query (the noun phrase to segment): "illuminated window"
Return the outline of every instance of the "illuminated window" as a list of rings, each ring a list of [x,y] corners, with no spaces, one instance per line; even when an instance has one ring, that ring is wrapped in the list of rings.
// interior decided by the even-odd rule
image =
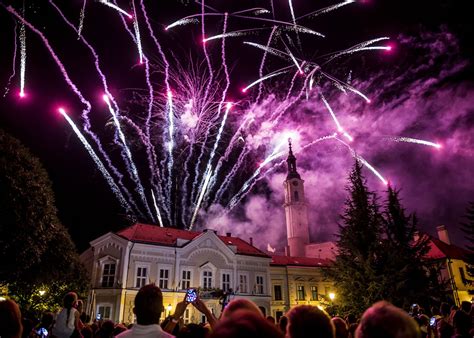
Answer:
[[[303,285],[299,285],[298,287],[297,285],[297,300],[305,300],[305,290]]]

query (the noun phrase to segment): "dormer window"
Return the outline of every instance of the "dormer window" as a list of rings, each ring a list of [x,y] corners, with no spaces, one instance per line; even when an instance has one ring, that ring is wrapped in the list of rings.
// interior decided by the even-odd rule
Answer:
[[[115,283],[116,264],[114,263],[105,263],[103,266],[102,281],[101,286],[104,287],[113,287]]]

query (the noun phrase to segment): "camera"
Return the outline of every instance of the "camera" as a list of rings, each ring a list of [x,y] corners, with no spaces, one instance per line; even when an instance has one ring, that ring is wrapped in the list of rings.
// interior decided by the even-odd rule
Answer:
[[[186,302],[191,303],[195,302],[196,301],[198,297],[196,289],[192,288],[188,288],[186,292],[186,296],[185,298]]]

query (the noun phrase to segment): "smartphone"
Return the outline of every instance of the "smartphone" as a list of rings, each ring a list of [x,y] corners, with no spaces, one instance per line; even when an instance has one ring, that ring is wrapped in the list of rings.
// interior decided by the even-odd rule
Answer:
[[[186,292],[186,299],[185,297],[186,302],[191,303],[195,302],[197,299],[197,293],[196,289],[192,288],[188,288]]]
[[[37,335],[39,335],[41,337],[47,337],[48,335],[48,331],[47,329],[42,327],[43,328],[41,328],[36,331]]]
[[[100,320],[101,318],[101,314],[99,313],[97,313],[96,318],[96,320]]]
[[[436,317],[431,317],[430,322],[430,326],[433,327],[436,325]]]

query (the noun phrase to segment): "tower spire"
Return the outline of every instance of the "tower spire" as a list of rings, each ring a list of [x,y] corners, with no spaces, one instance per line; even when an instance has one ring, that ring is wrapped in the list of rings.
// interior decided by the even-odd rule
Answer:
[[[292,141],[290,137],[288,140],[289,147],[289,151],[287,160],[288,168],[287,180],[290,179],[295,178],[302,179],[297,171],[296,162],[296,158],[293,153],[292,150]]]

